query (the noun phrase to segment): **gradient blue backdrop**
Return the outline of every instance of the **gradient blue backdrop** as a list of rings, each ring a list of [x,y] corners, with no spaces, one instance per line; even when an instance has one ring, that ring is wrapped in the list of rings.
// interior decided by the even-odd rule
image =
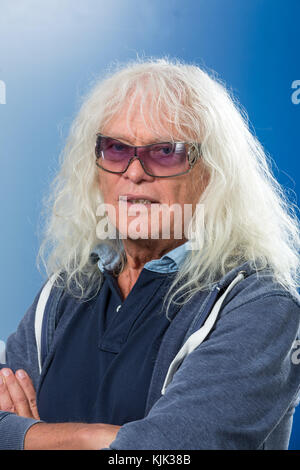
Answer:
[[[300,80],[299,49],[300,0],[112,0],[108,2],[101,0],[0,0],[0,78],[6,85],[6,104],[0,104],[0,172],[1,260],[0,283],[1,288],[0,339],[4,341],[15,328],[41,286],[42,278],[35,265],[39,239],[37,230],[41,203],[57,165],[58,155],[71,122],[78,109],[80,98],[88,89],[91,83],[111,62],[132,60],[138,56],[170,56],[193,62],[216,71],[234,92],[248,113],[257,135],[274,160],[274,174],[286,188],[295,203],[299,189],[299,139],[300,105],[292,102],[292,81]],[[300,409],[296,412],[290,449],[300,449]]]

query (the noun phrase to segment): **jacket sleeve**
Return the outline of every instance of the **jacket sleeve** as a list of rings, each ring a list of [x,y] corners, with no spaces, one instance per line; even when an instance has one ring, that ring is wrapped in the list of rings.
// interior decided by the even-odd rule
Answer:
[[[11,368],[14,372],[20,368],[25,369],[31,378],[36,389],[39,378],[39,373],[37,353],[34,324],[35,320],[35,312],[41,289],[33,303],[27,311],[20,323],[15,333],[9,336],[6,344],[5,357],[5,363],[0,363],[0,369],[6,367]],[[23,449],[25,435],[29,428],[34,424],[41,421],[33,419],[17,416],[16,414],[3,411],[0,411],[0,450],[6,449],[13,450],[19,450]]]
[[[235,308],[226,305],[208,338],[185,358],[163,395],[158,399],[145,418],[124,424],[109,448],[118,450],[137,449],[178,449],[182,450],[205,449],[259,449],[270,433],[278,424],[298,395],[300,378],[300,364],[295,358],[294,344],[299,327],[300,305],[288,295],[271,293],[253,299]]]

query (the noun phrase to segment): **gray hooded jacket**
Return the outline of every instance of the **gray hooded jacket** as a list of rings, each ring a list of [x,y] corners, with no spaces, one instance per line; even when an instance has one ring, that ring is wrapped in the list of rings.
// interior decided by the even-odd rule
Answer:
[[[287,449],[292,425],[293,414],[299,399],[300,371],[300,358],[298,336],[300,320],[300,297],[293,296],[272,279],[271,272],[267,269],[256,271],[247,262],[226,274],[211,290],[199,292],[180,309],[164,335],[157,357],[148,394],[145,418],[123,424],[109,448],[118,450],[137,449]],[[41,362],[41,326],[44,313],[53,318],[59,301],[59,296],[50,279],[41,290],[21,322],[16,332],[8,338],[5,362],[0,367],[23,368],[30,374],[37,390],[57,345],[75,312],[71,307],[66,310],[56,329],[45,362]],[[37,421],[0,411],[0,449],[22,449],[26,432]]]

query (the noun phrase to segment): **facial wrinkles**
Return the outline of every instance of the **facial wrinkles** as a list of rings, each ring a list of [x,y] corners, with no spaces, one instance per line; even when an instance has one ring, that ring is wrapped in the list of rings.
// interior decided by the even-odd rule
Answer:
[[[102,172],[100,178],[106,181],[111,191],[115,192],[117,201],[120,192],[124,192],[136,194],[141,194],[151,192],[153,198],[170,205],[176,202],[181,204],[188,203],[195,203],[200,198],[201,180],[200,182],[201,173],[198,162],[189,174],[172,178],[161,179],[147,176],[140,167],[140,162],[134,160],[129,167],[126,173],[122,175],[115,175]],[[147,145],[159,141],[161,142],[171,140],[170,136],[158,136],[145,127],[145,122],[140,113],[138,103],[131,107],[130,116],[127,115],[127,109],[125,108],[101,130],[102,134],[117,138],[133,146]],[[140,176],[136,180],[130,179],[130,174],[132,174],[133,166]],[[183,139],[173,136],[174,141],[180,141]],[[197,198],[197,191],[199,194]]]

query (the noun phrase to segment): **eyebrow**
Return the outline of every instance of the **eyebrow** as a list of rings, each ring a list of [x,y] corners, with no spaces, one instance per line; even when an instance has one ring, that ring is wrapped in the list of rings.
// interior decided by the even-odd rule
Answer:
[[[169,138],[171,137],[161,137],[163,138],[150,139],[148,143],[144,143],[144,145],[148,145],[154,143],[159,143],[170,142],[173,140]],[[127,137],[122,135],[117,135],[119,136],[108,136],[111,138],[117,140],[123,141],[124,143],[128,143],[128,145],[135,146],[132,142],[129,141]]]

